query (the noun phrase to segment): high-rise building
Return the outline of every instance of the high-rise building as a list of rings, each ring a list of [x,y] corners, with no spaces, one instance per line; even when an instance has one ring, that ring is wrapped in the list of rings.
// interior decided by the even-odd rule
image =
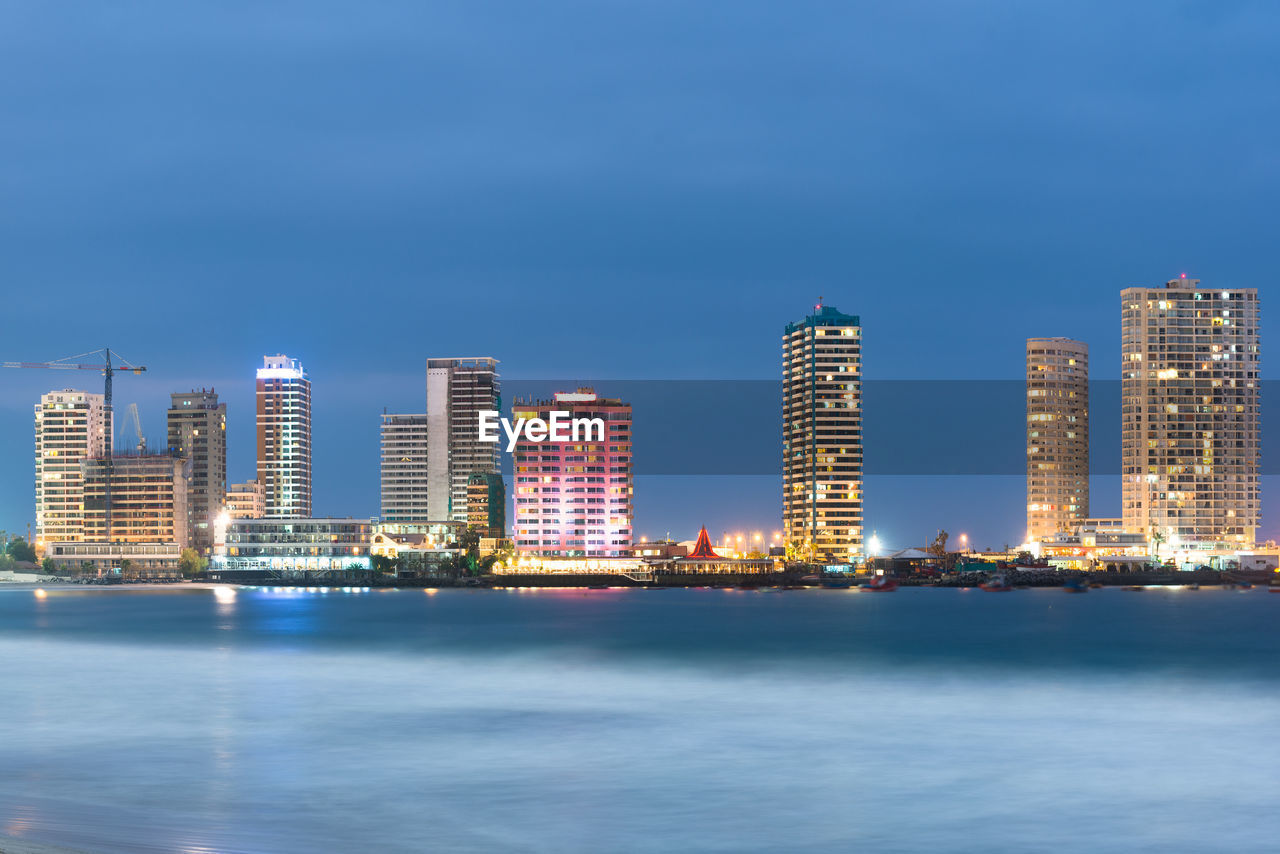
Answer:
[[[213,545],[215,523],[226,502],[227,481],[226,466],[226,404],[220,403],[215,390],[202,390],[185,393],[173,393],[167,416],[167,436],[169,449],[190,460],[192,471],[187,500],[189,540],[192,547],[203,553],[208,553]]]
[[[84,541],[96,543],[172,543],[183,549],[189,545],[188,487],[192,471],[191,460],[169,453],[122,452],[116,451],[109,460],[98,456],[81,461],[84,486]],[[106,530],[106,483],[110,471],[110,532]]]
[[[523,431],[514,449],[515,545],[522,554],[546,556],[620,557],[629,555],[632,535],[632,406],[617,399],[600,398],[591,388],[581,388],[572,393],[556,393],[552,400],[517,400],[512,409],[513,418],[550,420],[552,412],[562,412],[569,423],[577,419],[598,419],[604,430],[567,430],[567,441],[553,441],[550,434],[545,441],[533,441]]]
[[[427,414],[393,414],[383,413],[380,433],[381,443],[380,491],[381,499],[380,522],[419,522],[429,520],[428,483],[428,453]]]
[[[429,520],[451,520],[465,523],[467,519],[467,485],[471,474],[499,472],[499,450],[497,444],[479,441],[479,413],[486,410],[501,411],[498,360],[489,357],[429,359],[427,363],[427,482],[428,516]]]
[[[1122,290],[1122,514],[1126,530],[1147,534],[1157,549],[1164,542],[1166,553],[1176,548],[1236,548],[1253,545],[1260,514],[1259,480],[1260,455],[1258,294],[1255,288],[1208,288],[1185,276],[1158,287],[1132,287]]]
[[[257,479],[241,483],[229,484],[226,496],[226,506],[230,519],[234,520],[245,519],[259,519],[265,517],[265,491],[263,485]]]
[[[310,518],[312,511],[311,382],[300,362],[284,355],[264,356],[264,366],[257,371],[257,475],[265,490],[265,515],[270,518]]]
[[[107,454],[112,434],[112,418],[104,403],[103,395],[67,389],[45,393],[35,408],[35,494],[36,538],[41,541],[77,542],[83,540],[84,482],[80,464],[82,460]]]
[[[1066,338],[1031,338],[1026,345],[1027,529],[1028,542],[1036,542],[1073,529],[1089,515],[1089,484],[1088,347],[1085,343]]]
[[[820,304],[813,314],[786,327],[783,338],[783,518],[788,545],[799,558],[818,561],[851,562],[863,555],[863,469],[861,403],[861,331],[859,318]]]
[[[505,538],[505,486],[502,476],[496,473],[471,475],[468,485],[468,516],[467,525],[479,531],[482,538]]]

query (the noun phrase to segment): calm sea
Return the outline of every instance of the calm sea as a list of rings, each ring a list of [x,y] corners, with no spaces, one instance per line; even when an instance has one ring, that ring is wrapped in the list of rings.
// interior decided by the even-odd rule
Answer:
[[[49,588],[46,598],[12,585],[0,589],[0,835],[106,852],[555,852],[1276,851],[1280,831],[1280,597],[1261,590],[1031,591],[1003,594],[927,588],[879,595],[849,591],[704,590],[348,591]]]

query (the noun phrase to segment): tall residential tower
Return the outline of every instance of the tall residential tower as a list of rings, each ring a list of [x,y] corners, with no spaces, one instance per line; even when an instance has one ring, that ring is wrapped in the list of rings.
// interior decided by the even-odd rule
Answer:
[[[861,378],[861,333],[859,317],[842,314],[836,308],[819,304],[812,315],[785,328],[783,342],[783,519],[788,543],[795,554],[804,559],[840,562],[852,562],[863,554]]]
[[[467,519],[467,486],[471,474],[499,473],[499,445],[479,441],[479,413],[484,410],[501,411],[498,359],[486,357],[429,359],[427,363],[427,482],[428,518],[433,521],[451,520],[465,523]]]
[[[1260,455],[1258,293],[1256,288],[1208,288],[1185,276],[1158,287],[1132,287],[1122,290],[1122,511],[1125,528],[1167,544],[1166,548],[1235,548],[1253,546],[1260,513],[1259,484]]]
[[[227,487],[226,460],[226,404],[220,403],[215,390],[203,390],[184,393],[173,393],[167,416],[168,448],[191,461],[191,475],[186,504],[189,516],[187,541],[201,553],[208,553],[213,545],[215,521],[225,506]]]
[[[1089,514],[1088,345],[1066,338],[1031,338],[1026,343],[1027,542],[1036,542],[1073,529]]]
[[[381,456],[380,475],[380,522],[421,522],[429,520],[427,457],[428,444],[427,429],[427,416],[423,414],[393,414],[383,413],[380,433]]]
[[[514,449],[515,507],[514,537],[517,550],[523,554],[548,556],[621,557],[629,555],[632,537],[632,405],[617,399],[601,398],[591,388],[580,388],[574,393],[555,393],[553,400],[517,400],[512,409],[513,418],[550,420],[552,411],[566,413],[567,423],[577,419],[596,420],[603,430],[565,430],[566,441],[532,441],[523,431]]]
[[[112,415],[105,407],[103,395],[67,389],[45,393],[35,408],[35,491],[36,539],[45,542],[75,542],[83,540],[84,514],[84,481],[80,463],[85,459],[103,456],[107,453],[112,437]]]
[[[265,513],[267,518],[310,518],[312,513],[311,383],[301,363],[284,355],[264,356],[264,366],[257,371],[257,474],[265,492]]]

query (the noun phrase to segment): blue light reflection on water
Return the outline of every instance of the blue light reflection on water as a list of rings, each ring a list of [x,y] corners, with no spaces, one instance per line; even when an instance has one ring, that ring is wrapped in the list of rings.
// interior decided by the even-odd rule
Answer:
[[[1003,596],[916,589],[888,596],[834,591],[360,591],[238,590],[230,597],[202,589],[100,591],[52,589],[43,601],[22,590],[0,590],[0,717],[8,734],[0,746],[0,818],[5,832],[98,851],[741,850],[1050,850],[1268,850],[1280,825],[1268,801],[1279,757],[1265,735],[1280,722],[1276,618],[1280,597],[1222,591],[1065,594],[1042,590]]]

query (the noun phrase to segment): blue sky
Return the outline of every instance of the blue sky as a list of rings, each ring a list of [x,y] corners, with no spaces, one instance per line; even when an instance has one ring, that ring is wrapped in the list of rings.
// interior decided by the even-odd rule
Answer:
[[[779,375],[781,326],[804,315],[819,295],[865,322],[865,376],[876,379],[1018,379],[1025,336],[1066,335],[1089,341],[1095,378],[1118,376],[1119,288],[1188,273],[1208,282],[1262,288],[1264,345],[1270,338],[1280,119],[1280,8],[1265,2],[1014,3],[672,2],[468,2],[97,4],[4,3],[0,16],[0,271],[6,317],[0,359],[48,360],[108,345],[152,371],[119,381],[118,404],[138,401],[149,433],[160,436],[167,392],[215,384],[231,406],[231,477],[253,474],[252,372],[263,353],[283,351],[304,361],[316,382],[316,509],[339,514],[376,514],[377,414],[422,409],[426,356],[494,354],[509,378],[772,379]],[[868,482],[867,525],[905,546],[940,526],[998,544],[1022,534],[1021,479],[891,478]],[[666,478],[637,483],[638,531],[690,535],[689,527],[776,529],[778,491],[771,478]],[[5,370],[0,382],[0,527],[21,528],[31,515],[31,406],[42,391],[94,376]],[[1118,484],[1097,482],[1098,512],[1118,512]],[[1279,528],[1267,502],[1263,531]]]

